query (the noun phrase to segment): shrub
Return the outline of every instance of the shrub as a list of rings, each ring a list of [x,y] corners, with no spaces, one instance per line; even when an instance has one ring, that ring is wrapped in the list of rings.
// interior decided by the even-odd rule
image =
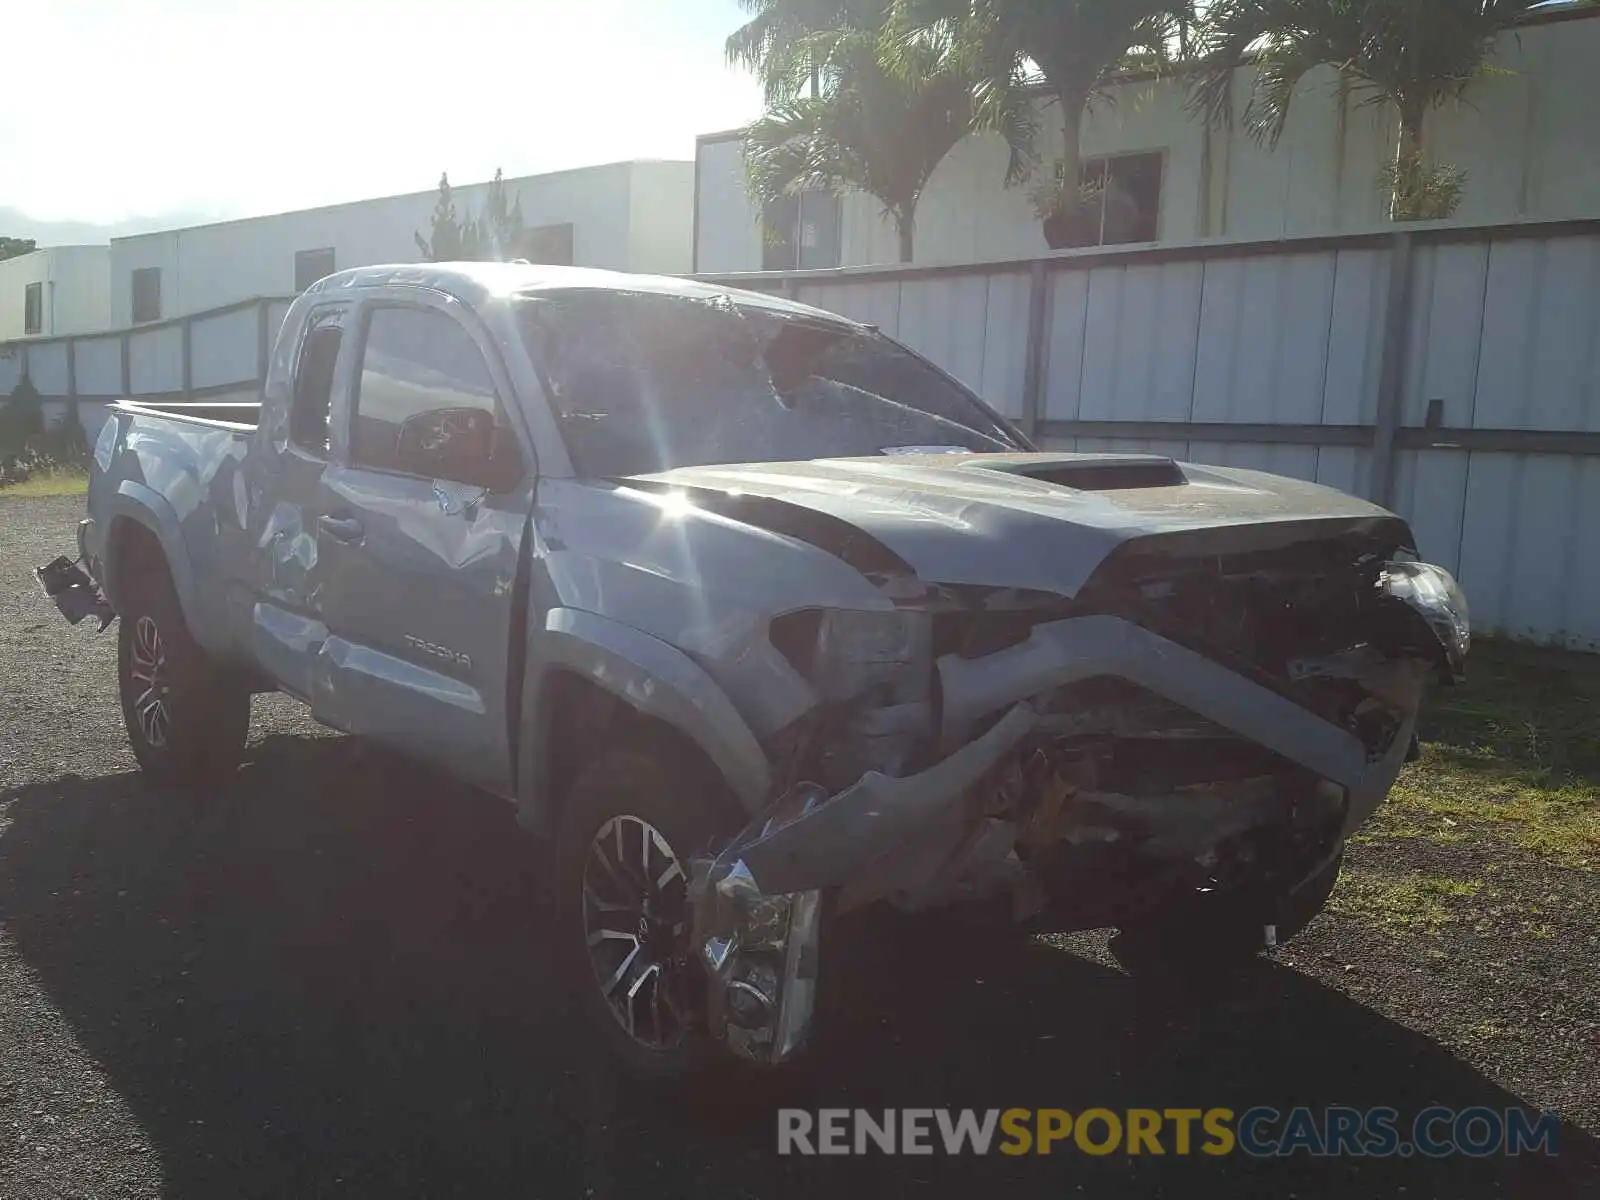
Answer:
[[[41,400],[31,380],[24,376],[0,410],[0,455],[20,454],[31,441],[45,433]]]
[[[31,381],[24,376],[0,410],[0,486],[23,482],[36,473],[88,469],[90,452],[75,402],[69,402],[65,418],[59,426],[47,430],[44,425],[42,402]]]

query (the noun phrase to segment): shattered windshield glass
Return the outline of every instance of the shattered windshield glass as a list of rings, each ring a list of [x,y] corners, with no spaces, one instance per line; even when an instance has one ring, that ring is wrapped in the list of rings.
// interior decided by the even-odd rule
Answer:
[[[1023,447],[961,387],[884,336],[842,324],[757,307],[659,294],[574,290],[546,293],[524,301],[522,323],[578,475],[604,477],[644,474],[686,466],[872,455],[919,450],[1006,451]]]

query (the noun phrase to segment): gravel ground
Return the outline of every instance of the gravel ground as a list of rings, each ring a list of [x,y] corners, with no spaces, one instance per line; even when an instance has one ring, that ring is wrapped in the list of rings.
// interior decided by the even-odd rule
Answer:
[[[113,689],[113,635],[66,627],[34,592],[29,567],[69,548],[82,499],[0,500],[0,1151],[0,1197],[659,1196],[903,1195],[915,1189],[964,1196],[997,1184],[1016,1194],[1237,1195],[1444,1198],[1600,1196],[1594,1000],[1600,989],[1593,876],[1504,861],[1552,896],[1553,922],[1538,938],[1507,938],[1491,923],[1439,939],[1325,914],[1284,954],[1214,999],[1141,993],[1112,966],[1097,935],[1001,946],[931,944],[913,935],[851,939],[853,998],[818,1065],[803,1078],[746,1091],[703,1089],[672,1098],[621,1084],[578,1045],[553,985],[529,858],[502,805],[322,731],[280,698],[259,698],[250,760],[227,791],[190,803],[141,786],[125,743]],[[1566,1116],[1557,1159],[1370,1159],[1135,1157],[793,1159],[775,1155],[775,1107],[1103,1107],[1390,1105],[1409,1115],[1430,1104],[1559,1107]],[[1390,843],[1356,849],[1357,865],[1382,868],[1399,850]]]

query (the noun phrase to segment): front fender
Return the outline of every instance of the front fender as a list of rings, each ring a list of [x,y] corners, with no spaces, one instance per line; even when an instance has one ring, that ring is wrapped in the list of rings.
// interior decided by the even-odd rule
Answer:
[[[553,801],[538,765],[545,752],[541,742],[550,720],[547,684],[552,671],[567,670],[588,679],[641,713],[676,728],[697,745],[717,768],[748,813],[754,814],[768,801],[771,784],[770,763],[748,725],[712,677],[679,649],[637,629],[588,611],[557,607],[529,632],[522,710],[524,737],[520,739],[518,808],[525,828],[549,830]]]
[[[94,514],[105,530],[101,585],[112,608],[122,608],[118,590],[121,577],[118,559],[123,541],[115,535],[121,519],[131,520],[154,535],[161,547],[185,621],[191,630],[200,630],[202,623],[197,620],[197,600],[193,567],[183,540],[178,515],[168,500],[149,486],[130,480],[121,480],[115,491],[106,496],[102,511]]]

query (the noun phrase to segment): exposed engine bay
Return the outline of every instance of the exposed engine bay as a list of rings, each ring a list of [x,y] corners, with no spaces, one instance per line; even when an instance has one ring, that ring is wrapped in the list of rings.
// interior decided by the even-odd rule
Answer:
[[[1449,575],[1366,533],[1226,556],[1171,554],[1153,538],[1109,557],[1076,596],[926,584],[902,574],[876,580],[896,600],[893,612],[797,611],[772,622],[771,640],[827,701],[772,738],[769,751],[783,771],[776,801],[693,873],[694,945],[708,974],[710,1032],[747,1060],[780,1063],[802,1046],[814,1006],[823,908],[839,914],[879,900],[909,911],[1002,898],[1014,920],[1050,919],[1052,929],[1122,924],[1196,892],[1230,897],[1271,941],[1275,907],[1329,863],[1385,794],[1413,746],[1416,712],[1428,677],[1459,678],[1469,638],[1464,600]]]

